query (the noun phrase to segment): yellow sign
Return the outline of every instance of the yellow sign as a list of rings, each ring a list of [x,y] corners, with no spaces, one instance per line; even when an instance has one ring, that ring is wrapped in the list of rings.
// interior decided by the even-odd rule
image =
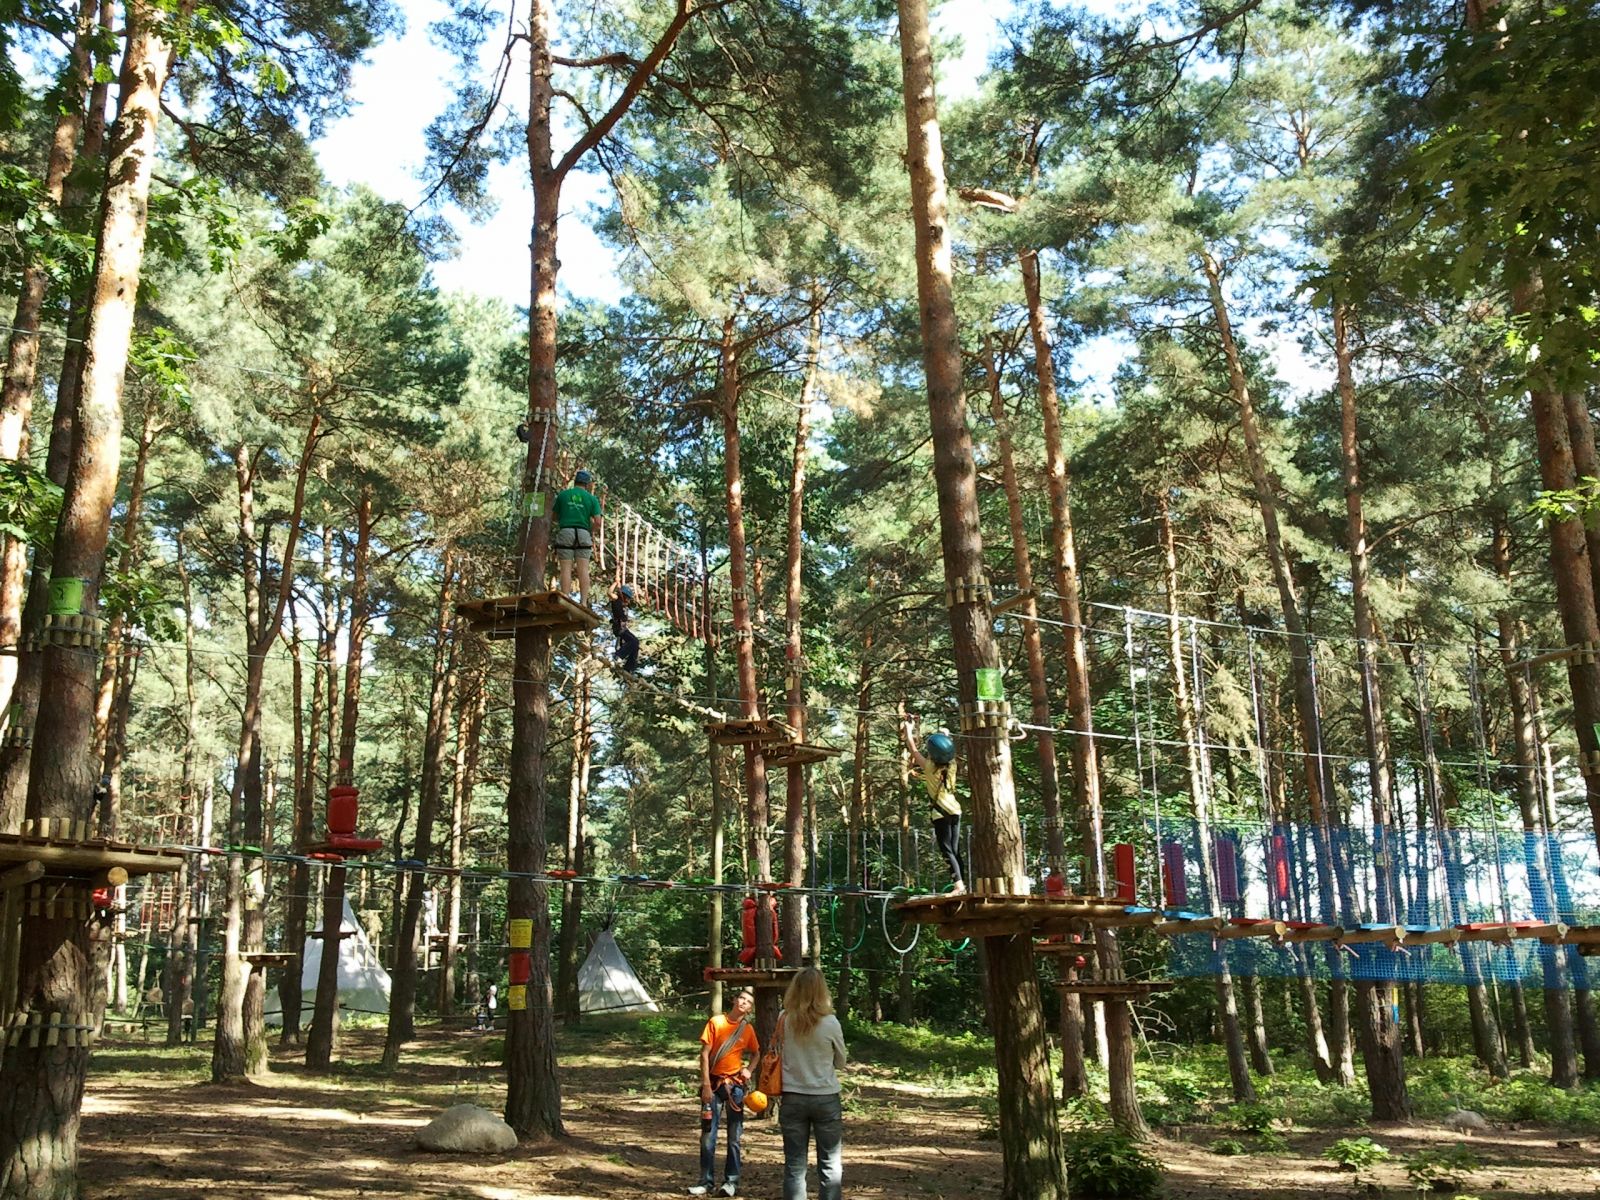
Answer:
[[[523,985],[513,985],[508,990],[507,998],[508,1008],[513,1011],[524,1011],[527,1007],[527,987]]]
[[[531,947],[533,923],[531,919],[510,919],[508,937],[510,947],[514,949],[526,949]]]

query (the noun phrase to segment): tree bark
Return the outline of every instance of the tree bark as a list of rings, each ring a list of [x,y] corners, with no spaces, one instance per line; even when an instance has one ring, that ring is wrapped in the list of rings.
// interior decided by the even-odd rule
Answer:
[[[803,507],[811,407],[816,403],[820,362],[822,307],[814,298],[806,345],[806,370],[797,413],[787,522],[785,611],[787,676],[787,719],[797,741],[804,741],[806,722],[801,614],[802,597]],[[804,836],[807,790],[805,765],[792,764],[787,768],[785,823],[785,880],[795,889],[804,888],[807,857]],[[797,890],[785,897],[782,914],[782,931],[785,956],[791,965],[799,965],[807,954],[807,896]]]
[[[846,884],[854,888],[864,885],[859,847],[868,809],[868,762],[870,751],[870,714],[873,686],[873,668],[869,658],[873,643],[872,630],[864,634],[855,695],[856,721],[854,735],[851,786],[846,825]],[[853,1000],[854,980],[854,948],[866,918],[865,903],[853,904],[848,899],[839,902],[844,906],[843,940],[835,1002],[841,1021],[849,1016]],[[870,593],[871,573],[869,565],[867,580]]]
[[[1363,726],[1368,759],[1375,847],[1377,920],[1381,923],[1396,921],[1400,907],[1397,901],[1397,847],[1393,843],[1393,781],[1376,648],[1377,631],[1371,608],[1369,559],[1361,477],[1353,356],[1348,337],[1348,311],[1342,302],[1335,301],[1332,314],[1338,387],[1341,403],[1341,451],[1358,667],[1361,679]],[[1406,1083],[1401,1028],[1394,1016],[1397,1000],[1393,983],[1363,980],[1358,981],[1357,1027],[1375,1120],[1406,1120],[1412,1112]]]
[[[17,295],[0,398],[0,460],[16,461],[27,453],[28,431],[37,379],[42,318],[49,276],[46,264],[29,255],[24,264]],[[63,95],[47,157],[43,193],[57,216],[61,214],[67,176],[72,169],[85,116],[91,77],[91,48],[99,0],[78,0],[76,21],[63,82]],[[17,647],[22,635],[21,617],[27,561],[27,545],[22,539],[7,537],[0,555],[0,646]],[[0,655],[0,719],[8,711],[19,663],[15,653]],[[95,89],[104,103],[104,89]]]
[[[443,560],[429,700],[424,736],[416,831],[411,858],[426,865],[434,853],[433,832],[440,806],[446,735],[453,698],[455,659],[451,622],[455,567],[453,551],[446,549]],[[394,969],[387,1031],[382,1058],[383,1069],[392,1070],[398,1066],[403,1043],[415,1037],[415,1001],[418,979],[416,939],[429,877],[419,869],[405,874],[405,901],[402,917],[395,935]]]
[[[984,567],[973,451],[966,420],[961,353],[954,301],[946,190],[926,0],[898,0],[899,20],[923,358],[927,385],[945,577],[960,701],[968,718],[962,728],[972,798],[974,876],[1019,878],[1024,870],[1024,853],[1005,725],[979,724],[976,670],[1000,667],[990,608],[981,589]],[[1002,1156],[1001,1200],[1065,1200],[1067,1193],[1056,1101],[1051,1081],[1042,1006],[1028,937],[986,937],[988,991],[994,1016],[998,1078],[998,1119]]]
[[[446,942],[440,976],[439,1009],[441,1015],[453,1015],[456,998],[455,974],[461,946],[460,938],[463,894],[460,870],[465,863],[466,836],[472,820],[472,797],[476,779],[477,747],[486,708],[487,692],[481,668],[475,663],[468,673],[457,706],[456,748],[452,810],[449,839],[449,864],[452,872],[448,880],[444,921]]]
[[[171,64],[171,51],[158,35],[153,13],[143,0],[131,0],[126,9],[126,48],[121,77],[121,114],[112,135],[110,171],[99,217],[89,325],[82,350],[82,385],[73,407],[73,436],[62,509],[54,540],[51,576],[82,580],[81,614],[95,617],[120,459],[122,392],[142,265],[161,91]],[[10,1081],[9,1102],[0,1109],[0,1198],[66,1200],[75,1195],[79,1120],[89,1054],[87,1045],[31,1045],[25,1036],[0,1052],[0,1077]],[[25,814],[38,818],[86,820],[92,803],[95,767],[88,754],[93,738],[95,659],[78,647],[45,646]],[[24,927],[18,967],[18,1011],[66,1014],[73,1023],[94,1024],[95,985],[88,923],[61,915],[33,920]]]
[[[573,755],[569,779],[566,833],[562,862],[563,869],[585,874],[585,841],[587,833],[587,808],[593,745],[591,702],[591,670],[586,660],[580,662],[574,684],[575,700],[574,707]],[[563,883],[556,999],[558,1009],[569,1022],[576,1022],[582,1016],[577,982],[585,886],[580,878]]]

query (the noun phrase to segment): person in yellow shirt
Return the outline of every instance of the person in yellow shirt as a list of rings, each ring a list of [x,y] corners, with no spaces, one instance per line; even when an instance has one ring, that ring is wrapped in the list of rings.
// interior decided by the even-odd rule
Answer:
[[[755,994],[747,988],[736,994],[730,1013],[711,1017],[700,1036],[700,1095],[702,1107],[700,1155],[700,1183],[687,1189],[690,1196],[737,1196],[742,1162],[741,1145],[745,1093],[749,1090],[751,1063],[759,1059],[759,1045],[752,1018]],[[718,1188],[714,1178],[717,1132],[725,1120],[727,1128],[723,1183]]]
[[[903,718],[901,725],[902,738],[935,810],[933,829],[936,842],[950,869],[954,881],[949,893],[959,895],[966,892],[960,849],[961,804],[956,792],[957,770],[956,742],[946,730],[930,734],[919,749],[915,732],[917,724],[916,718]]]

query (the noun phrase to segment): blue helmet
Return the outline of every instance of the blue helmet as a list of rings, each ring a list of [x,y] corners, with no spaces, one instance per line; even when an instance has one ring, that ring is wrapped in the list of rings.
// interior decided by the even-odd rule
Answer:
[[[575,475],[575,483],[581,486],[593,482],[593,476],[591,472],[586,469],[579,469]]]
[[[954,740],[946,733],[935,733],[928,736],[925,742],[925,753],[927,758],[937,765],[947,765],[954,761],[956,754],[956,748]]]
[[[629,585],[622,585],[619,590],[620,597],[631,601],[634,597],[634,589]]]

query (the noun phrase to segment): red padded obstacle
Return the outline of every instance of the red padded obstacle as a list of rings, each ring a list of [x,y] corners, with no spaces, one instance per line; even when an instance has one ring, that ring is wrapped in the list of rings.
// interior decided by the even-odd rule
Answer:
[[[754,962],[757,955],[756,915],[757,903],[754,897],[747,896],[742,903],[741,918],[743,945],[738,957],[741,964],[747,966]],[[782,961],[778,916],[775,903],[771,908],[771,935],[773,956],[775,960]]]
[[[1168,907],[1176,907],[1185,904],[1187,900],[1187,887],[1185,875],[1185,859],[1182,845],[1176,841],[1166,841],[1162,847],[1162,856],[1166,902]]]
[[[1215,837],[1215,860],[1217,879],[1218,901],[1224,904],[1236,904],[1240,901],[1237,845],[1231,837],[1224,834]]]
[[[1272,836],[1269,854],[1269,876],[1274,898],[1281,901],[1290,899],[1290,887],[1287,836],[1280,834]]]
[[[381,838],[363,837],[357,834],[359,789],[353,786],[337,785],[329,788],[326,816],[328,833],[324,842],[304,848],[308,856],[329,861],[339,861],[345,856],[369,853],[381,849],[384,843]]]
[[[1126,903],[1132,903],[1136,896],[1135,858],[1133,845],[1128,843],[1117,843],[1113,848],[1114,875],[1116,883],[1116,898]]]

